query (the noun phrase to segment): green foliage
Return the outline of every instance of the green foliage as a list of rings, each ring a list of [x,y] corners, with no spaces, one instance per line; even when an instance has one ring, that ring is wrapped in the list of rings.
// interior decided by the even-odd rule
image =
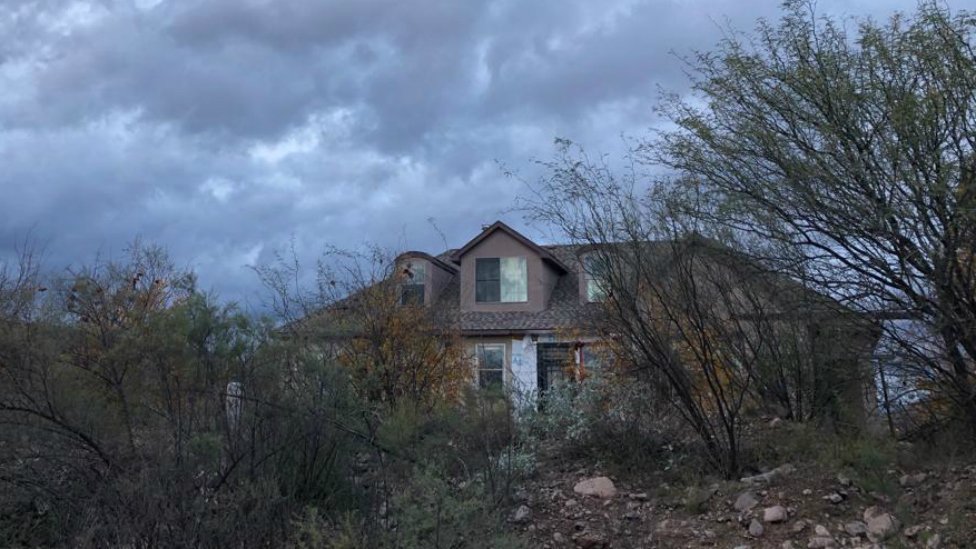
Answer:
[[[832,458],[841,469],[850,469],[853,473],[853,478],[858,486],[870,492],[875,492],[891,496],[898,491],[898,480],[890,471],[896,465],[897,454],[894,443],[889,439],[862,436],[854,439],[844,437],[829,448],[828,452],[833,453]]]
[[[503,522],[491,503],[493,499],[482,482],[456,483],[446,481],[439,471],[425,466],[420,466],[403,491],[394,498],[395,519],[398,525],[396,546],[407,548],[450,547],[497,548],[509,547],[514,549],[525,546],[506,532]]]
[[[28,528],[11,529],[1,520],[0,528],[15,544],[82,547],[112,545],[217,547],[280,544],[291,514],[309,504],[338,512],[360,502],[348,474],[350,449],[361,428],[356,402],[336,367],[275,336],[267,322],[256,320],[195,290],[193,274],[176,270],[157,248],[134,246],[128,262],[100,264],[73,274],[56,292],[17,307],[18,317],[0,318],[0,421],[11,427],[0,431],[0,482],[4,487],[0,509]]]
[[[685,462],[687,456],[679,449],[687,445],[687,432],[671,410],[648,398],[649,388],[631,376],[616,376],[611,372],[605,372],[578,383],[557,384],[546,391],[539,406],[528,407],[519,412],[519,426],[524,445],[529,449],[550,445],[557,455],[583,456],[598,459],[611,466],[632,470],[645,469],[652,463],[664,469],[672,469]]]

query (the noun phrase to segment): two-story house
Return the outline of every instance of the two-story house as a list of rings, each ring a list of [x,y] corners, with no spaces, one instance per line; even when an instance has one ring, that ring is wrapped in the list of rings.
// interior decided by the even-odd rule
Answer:
[[[569,245],[539,245],[499,220],[486,228],[462,247],[434,256],[421,252],[406,252],[397,258],[398,269],[409,274],[400,288],[403,304],[421,304],[446,314],[455,329],[459,329],[480,385],[501,384],[528,396],[543,390],[572,371],[587,372],[600,368],[599,343],[609,336],[599,330],[605,294],[591,261],[597,259],[593,246]],[[870,358],[878,336],[873,327],[858,315],[786,277],[757,277],[757,283],[780,308],[790,307],[808,329],[811,348],[816,349],[823,379],[845,379],[834,386],[816,389],[839,395],[840,400],[864,403],[854,415],[863,417],[875,395]],[[659,258],[665,265],[673,250],[674,242],[646,242],[647,258]],[[701,249],[718,250],[725,257],[734,257],[734,252],[705,243]],[[827,372],[839,370],[846,373],[830,378]],[[759,274],[758,265],[751,266]]]

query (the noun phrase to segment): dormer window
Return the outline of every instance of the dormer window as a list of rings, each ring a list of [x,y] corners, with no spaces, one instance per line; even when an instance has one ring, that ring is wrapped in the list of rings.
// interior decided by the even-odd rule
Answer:
[[[425,302],[425,294],[427,267],[426,263],[419,261],[411,261],[404,264],[402,272],[402,282],[400,286],[400,301],[402,305],[423,305]]]
[[[476,271],[475,292],[476,302],[483,303],[515,303],[528,301],[527,290],[527,266],[525,257],[506,257],[502,258],[476,258]]]
[[[583,273],[585,284],[586,300],[589,302],[598,302],[603,301],[607,298],[608,292],[605,276],[605,268],[604,263],[601,257],[595,253],[590,253],[583,256]]]

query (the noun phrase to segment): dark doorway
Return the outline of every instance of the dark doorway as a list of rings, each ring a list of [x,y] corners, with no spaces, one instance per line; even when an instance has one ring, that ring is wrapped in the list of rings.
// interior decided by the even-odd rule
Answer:
[[[573,351],[575,343],[537,343],[537,383],[541,393],[557,382],[566,379],[565,367],[574,361]]]

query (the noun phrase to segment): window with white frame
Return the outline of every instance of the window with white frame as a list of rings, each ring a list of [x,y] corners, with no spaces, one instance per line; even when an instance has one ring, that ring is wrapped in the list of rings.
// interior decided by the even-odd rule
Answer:
[[[527,266],[525,257],[506,257],[502,258],[476,258],[475,302],[484,303],[515,303],[528,301],[527,294]]]
[[[602,258],[595,253],[591,252],[583,256],[583,272],[585,284],[586,300],[589,302],[595,302],[604,301],[607,297],[608,293],[605,275],[605,264]]]
[[[402,281],[400,287],[400,301],[402,305],[423,305],[425,301],[425,290],[427,266],[425,262],[414,260],[405,263],[402,270]]]
[[[505,352],[505,344],[478,344],[476,347],[476,354],[478,373],[478,379],[479,387],[483,388],[501,387],[504,382]]]

